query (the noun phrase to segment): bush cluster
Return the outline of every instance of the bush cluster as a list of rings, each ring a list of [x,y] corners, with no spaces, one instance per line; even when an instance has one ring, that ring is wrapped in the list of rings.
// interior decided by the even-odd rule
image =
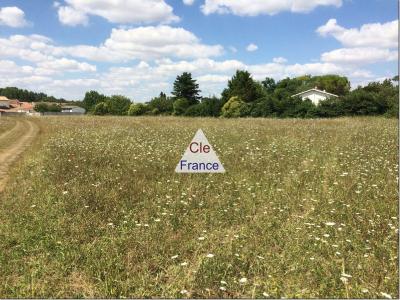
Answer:
[[[47,112],[61,112],[62,110],[61,106],[59,104],[53,103],[39,102],[41,103],[37,103],[34,107],[34,111],[42,113]]]

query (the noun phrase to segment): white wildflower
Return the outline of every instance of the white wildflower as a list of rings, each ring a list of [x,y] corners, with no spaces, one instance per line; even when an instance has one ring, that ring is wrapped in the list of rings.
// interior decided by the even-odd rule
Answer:
[[[241,278],[239,281],[239,283],[243,284],[247,283],[247,278]]]
[[[388,299],[392,299],[392,296],[389,294],[383,292],[379,293],[384,297]]]
[[[348,280],[347,278],[342,276],[341,278],[340,276],[340,280],[345,284],[347,284]]]

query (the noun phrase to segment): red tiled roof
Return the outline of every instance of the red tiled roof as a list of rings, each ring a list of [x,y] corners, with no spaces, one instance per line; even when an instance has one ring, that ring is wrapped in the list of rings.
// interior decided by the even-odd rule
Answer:
[[[33,103],[25,102],[21,102],[17,100],[9,100],[12,102],[9,109],[1,109],[0,111],[7,112],[13,112],[24,111],[28,111],[33,110],[34,106],[34,104]]]

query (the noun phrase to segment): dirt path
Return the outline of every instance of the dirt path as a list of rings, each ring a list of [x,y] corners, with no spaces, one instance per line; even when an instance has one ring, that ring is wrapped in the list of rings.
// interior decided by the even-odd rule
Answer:
[[[16,124],[12,129],[5,133],[0,136],[0,143],[7,138],[13,134],[15,134],[24,127],[26,127],[25,131],[22,135],[18,137],[4,149],[0,150],[0,191],[1,193],[6,184],[8,177],[7,175],[9,167],[18,159],[23,152],[31,143],[39,131],[39,129],[35,123],[29,120],[18,120]]]

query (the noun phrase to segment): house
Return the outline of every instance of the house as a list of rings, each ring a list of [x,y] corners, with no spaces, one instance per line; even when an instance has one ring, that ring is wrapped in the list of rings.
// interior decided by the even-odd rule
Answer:
[[[304,91],[299,93],[292,96],[290,97],[298,97],[302,98],[302,100],[308,99],[312,101],[313,103],[317,105],[320,101],[330,98],[334,97],[336,98],[339,96],[334,94],[326,92],[325,90],[320,90],[315,87],[315,88]]]
[[[27,102],[23,102],[16,100],[11,100],[11,104],[10,111],[22,113],[29,113],[33,112],[34,108],[34,104],[32,103]]]
[[[61,113],[70,114],[78,115],[85,114],[86,110],[84,108],[77,106],[65,105],[60,109],[62,109]]]
[[[13,115],[27,114],[33,111],[34,106],[33,103],[26,102],[22,102],[18,100],[12,99],[14,100],[11,100],[5,97],[1,96],[0,97],[0,113],[4,114]]]
[[[3,96],[0,96],[0,108],[5,109],[9,109],[10,107],[10,101],[7,97]]]

